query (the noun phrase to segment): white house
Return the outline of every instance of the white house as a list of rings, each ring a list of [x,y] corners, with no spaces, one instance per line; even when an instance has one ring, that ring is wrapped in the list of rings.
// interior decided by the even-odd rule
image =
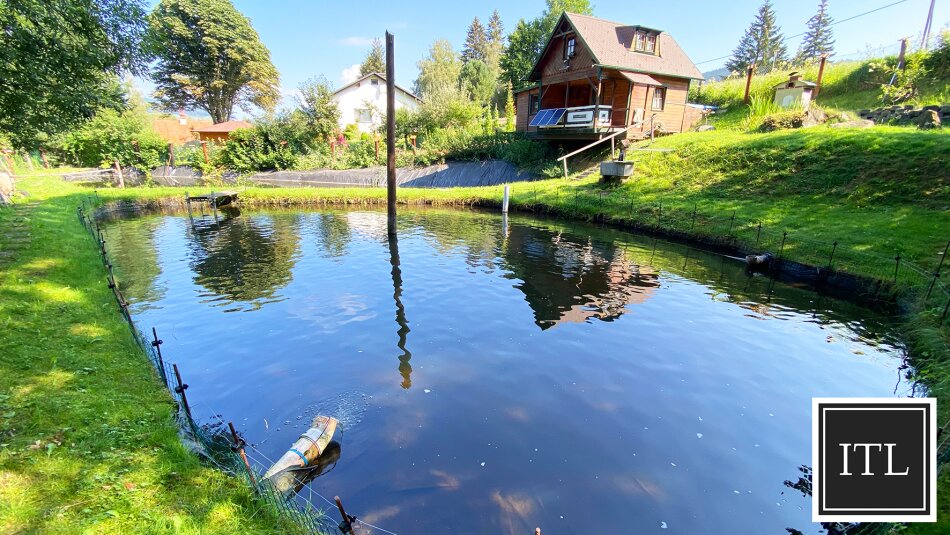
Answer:
[[[371,132],[384,121],[386,109],[386,80],[384,75],[379,73],[369,73],[334,92],[333,99],[338,105],[340,112],[340,128],[344,129],[347,125],[356,124],[361,132]],[[421,100],[414,94],[396,85],[395,105],[396,109],[405,108],[416,111]]]

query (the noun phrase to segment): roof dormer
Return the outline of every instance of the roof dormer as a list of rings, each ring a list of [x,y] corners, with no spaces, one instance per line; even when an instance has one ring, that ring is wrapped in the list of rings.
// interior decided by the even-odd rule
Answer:
[[[661,32],[657,30],[640,26],[634,26],[629,50],[633,52],[659,56],[660,41],[659,36]]]

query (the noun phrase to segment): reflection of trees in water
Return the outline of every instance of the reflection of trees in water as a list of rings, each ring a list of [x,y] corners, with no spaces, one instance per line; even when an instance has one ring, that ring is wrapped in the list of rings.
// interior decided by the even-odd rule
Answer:
[[[402,276],[401,272],[397,237],[391,234],[388,238],[392,278],[394,290],[393,296],[396,308],[395,316],[398,327],[397,333],[398,337],[397,346],[402,353],[397,357],[400,363],[398,367],[403,380],[401,384],[402,388],[407,389],[411,388],[411,376],[412,368],[410,364],[412,354],[406,347],[407,337],[410,330],[406,317],[405,308],[402,302]]]
[[[195,282],[209,291],[232,302],[252,303],[256,309],[265,301],[274,298],[276,291],[290,282],[299,249],[299,216],[277,216],[235,217],[232,212],[216,222],[204,219],[196,220],[192,228],[191,267],[195,274]]]
[[[327,256],[333,258],[338,258],[346,256],[348,245],[352,239],[352,235],[349,223],[345,213],[331,212],[319,212],[316,216],[317,224],[317,234],[320,239],[320,244],[323,248]]]
[[[583,322],[592,319],[611,321],[626,312],[628,305],[642,302],[649,298],[658,284],[657,275],[650,268],[628,262],[621,251],[611,243],[594,241],[589,237],[582,237],[563,232],[556,233],[535,227],[515,224],[511,226],[504,254],[505,264],[521,282],[517,286],[524,294],[535,315],[536,323],[543,329],[565,322]]]
[[[164,220],[160,218],[143,218],[129,221],[122,221],[110,225],[106,234],[107,245],[114,267],[117,272],[116,276],[120,289],[128,300],[133,303],[152,303],[161,300],[164,290],[155,284],[161,272],[155,240],[155,232]]]

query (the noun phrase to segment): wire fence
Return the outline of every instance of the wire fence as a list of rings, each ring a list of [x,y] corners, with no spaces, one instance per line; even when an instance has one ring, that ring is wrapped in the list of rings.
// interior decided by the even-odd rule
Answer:
[[[931,269],[906,261],[897,251],[893,257],[857,250],[838,242],[822,243],[743,217],[735,210],[727,213],[705,211],[695,204],[691,211],[665,206],[662,202],[639,204],[615,190],[572,188],[567,192],[558,187],[553,193],[528,184],[511,193],[512,207],[539,212],[553,211],[574,217],[614,223],[662,234],[685,237],[739,253],[768,251],[771,258],[768,268],[775,273],[785,273],[796,278],[848,286],[872,299],[892,300],[898,298],[916,310],[933,309],[945,322],[950,302],[950,291],[940,278],[947,249]],[[321,534],[354,532],[362,528],[393,535],[394,533],[346,514],[341,503],[334,503],[305,483],[289,498],[261,476],[274,462],[252,444],[245,443],[233,428],[215,413],[216,422],[202,425],[193,418],[187,396],[188,387],[176,365],[168,363],[161,351],[162,342],[153,327],[151,339],[136,327],[116,279],[101,228],[91,215],[85,201],[78,208],[79,219],[95,241],[107,273],[107,282],[134,337],[146,353],[176,403],[176,418],[203,458],[217,468],[241,480],[252,490],[263,505],[302,531]],[[903,525],[882,523],[825,524],[829,532],[845,535],[883,535],[899,531]],[[950,421],[949,420],[938,435],[938,471],[950,465]],[[343,521],[336,524],[323,507],[339,508]]]
[[[681,202],[673,207],[662,201],[642,203],[618,188],[557,187],[554,191],[527,183],[511,190],[511,206],[536,212],[555,212],[572,217],[600,221],[695,241],[741,256],[767,254],[765,259],[769,272],[827,286],[843,288],[853,297],[884,302],[897,302],[911,312],[930,311],[942,322],[946,322],[950,300],[950,290],[941,278],[941,270],[950,267],[944,260],[950,250],[950,236],[941,251],[937,251],[931,265],[923,266],[908,259],[898,246],[891,255],[870,251],[864,245],[852,244],[844,240],[817,240],[806,235],[743,216],[738,210],[716,211],[694,204],[684,210]]]
[[[202,424],[193,417],[187,394],[189,388],[176,364],[168,362],[161,348],[163,343],[154,327],[150,337],[136,326],[129,309],[130,305],[124,296],[117,281],[101,227],[90,214],[90,206],[97,204],[84,202],[77,210],[79,219],[94,240],[107,274],[107,283],[132,334],[151,362],[161,380],[171,394],[176,406],[175,419],[196,452],[210,465],[236,478],[252,490],[261,506],[301,532],[324,535],[340,532],[353,534],[362,528],[392,535],[396,533],[363,521],[346,513],[338,497],[333,502],[317,492],[305,477],[307,470],[301,470],[300,478],[294,478],[298,485],[290,495],[280,491],[271,481],[263,478],[263,474],[275,463],[252,444],[245,442],[230,423],[223,420],[216,412],[212,414],[216,421]],[[338,523],[333,520],[324,505],[340,510],[343,520]]]

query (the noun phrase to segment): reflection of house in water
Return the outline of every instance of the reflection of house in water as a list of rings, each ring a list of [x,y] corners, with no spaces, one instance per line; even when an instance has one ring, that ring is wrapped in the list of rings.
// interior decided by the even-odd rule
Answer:
[[[657,274],[649,267],[636,265],[626,260],[622,251],[612,244],[596,242],[562,233],[554,234],[537,228],[521,225],[513,225],[509,237],[506,260],[515,277],[523,281],[517,286],[524,294],[535,315],[536,324],[545,329],[565,322],[578,323],[595,319],[610,321],[619,317],[628,310],[628,305],[644,302],[659,285]]]

